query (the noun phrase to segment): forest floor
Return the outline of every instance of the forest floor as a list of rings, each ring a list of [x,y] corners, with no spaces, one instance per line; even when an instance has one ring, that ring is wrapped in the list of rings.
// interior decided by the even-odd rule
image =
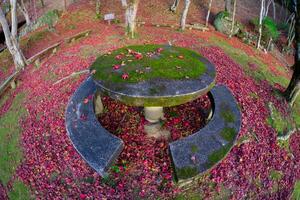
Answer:
[[[277,136],[290,129],[294,126],[300,128],[300,99],[296,103],[295,109],[291,110],[280,94],[286,87],[291,76],[291,71],[286,65],[272,55],[257,50],[252,46],[246,45],[236,38],[229,39],[224,35],[213,30],[205,32],[190,30],[183,32],[172,29],[151,26],[148,22],[178,24],[179,14],[173,14],[168,11],[169,1],[152,0],[143,2],[138,14],[138,20],[146,22],[145,26],[139,27],[137,37],[131,40],[124,36],[124,29],[120,23],[109,25],[105,22],[96,18],[93,4],[80,1],[71,5],[55,26],[55,31],[51,32],[44,26],[22,39],[22,48],[27,58],[55,43],[84,30],[93,30],[89,36],[70,43],[63,43],[57,51],[46,57],[37,65],[31,64],[19,75],[16,90],[7,90],[0,100],[0,198],[21,199],[137,199],[197,199],[201,198],[218,199],[288,199],[292,193],[294,184],[300,177],[300,132],[294,133],[289,140],[282,142],[277,140]],[[125,46],[135,44],[167,44],[169,41],[174,45],[188,48],[196,51],[206,57],[217,67],[217,83],[226,85],[233,93],[242,111],[242,126],[237,143],[226,158],[198,181],[192,188],[184,192],[172,181],[172,171],[167,149],[168,141],[158,141],[146,138],[140,126],[141,116],[136,111],[106,99],[108,110],[120,109],[122,113],[132,113],[124,122],[124,126],[118,127],[118,134],[125,138],[131,138],[132,142],[127,144],[118,161],[111,169],[111,176],[103,179],[83,161],[72,146],[65,129],[64,112],[69,98],[87,75],[80,75],[55,84],[59,80],[75,72],[89,68],[98,55]],[[0,80],[13,71],[12,62],[8,52],[4,51],[0,54],[1,66]],[[174,114],[168,123],[177,127],[174,131],[189,130],[189,119]],[[103,4],[101,13],[114,12],[121,23],[124,10],[116,6],[119,1],[115,1]],[[199,12],[194,4],[190,11],[190,22],[203,23],[203,12]],[[192,111],[185,107],[177,108],[185,111],[187,115]],[[113,117],[118,120],[120,116],[103,117],[104,121]],[[107,128],[115,129],[107,123]]]

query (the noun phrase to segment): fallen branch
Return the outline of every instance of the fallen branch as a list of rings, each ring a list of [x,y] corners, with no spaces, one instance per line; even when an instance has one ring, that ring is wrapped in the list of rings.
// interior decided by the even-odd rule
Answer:
[[[74,72],[71,74],[55,82],[53,85],[55,85],[65,80],[73,77],[81,74],[88,73],[89,73],[89,70],[81,70],[83,71]]]
[[[30,63],[31,63],[38,59],[40,57],[44,55],[48,52],[54,49],[59,46],[62,42],[59,42],[45,49],[31,57],[27,60],[29,64]]]
[[[65,39],[65,42],[68,43],[69,43],[83,37],[87,37],[91,32],[91,30],[87,30],[82,32],[81,32],[70,37]]]
[[[7,87],[8,87],[10,83],[14,82],[16,78],[19,73],[19,71],[17,71],[15,72],[6,79],[0,86],[0,94],[1,96],[2,92],[4,92]]]

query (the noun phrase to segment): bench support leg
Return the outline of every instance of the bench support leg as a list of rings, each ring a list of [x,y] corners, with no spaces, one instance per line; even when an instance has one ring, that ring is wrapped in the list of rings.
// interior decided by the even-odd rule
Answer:
[[[144,113],[146,120],[152,123],[155,123],[159,121],[159,120],[164,118],[163,107],[145,107],[144,109]]]
[[[97,116],[103,113],[103,109],[104,109],[101,98],[100,94],[101,93],[97,91],[95,94],[94,101],[94,107],[96,116]]]

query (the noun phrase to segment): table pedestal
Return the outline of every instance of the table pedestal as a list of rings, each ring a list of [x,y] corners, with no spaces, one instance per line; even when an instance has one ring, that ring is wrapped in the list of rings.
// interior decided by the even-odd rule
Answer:
[[[145,107],[144,110],[145,119],[150,122],[153,123],[159,122],[159,120],[164,118],[163,107]]]

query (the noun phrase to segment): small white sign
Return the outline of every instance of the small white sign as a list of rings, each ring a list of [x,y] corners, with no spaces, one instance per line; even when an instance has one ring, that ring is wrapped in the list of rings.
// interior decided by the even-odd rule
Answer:
[[[113,13],[109,13],[111,14],[105,14],[104,16],[104,20],[111,20],[115,19],[115,14]]]

